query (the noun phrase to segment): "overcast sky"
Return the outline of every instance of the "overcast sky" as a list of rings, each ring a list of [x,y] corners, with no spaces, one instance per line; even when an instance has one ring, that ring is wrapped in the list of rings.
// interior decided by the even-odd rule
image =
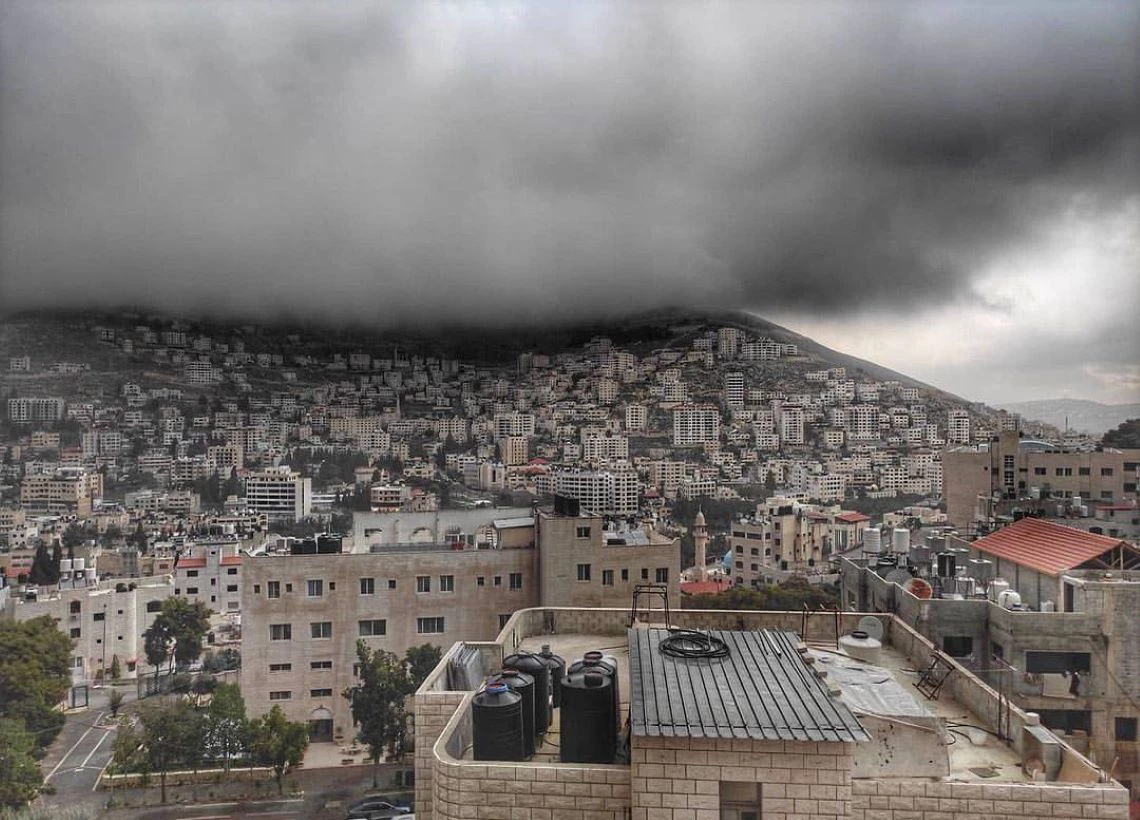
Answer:
[[[633,2],[459,3],[143,2],[8,0],[0,6],[0,298],[6,308],[62,304],[137,305],[270,316],[282,312],[383,323],[415,317],[489,322],[562,320],[686,302],[747,308],[829,344],[974,399],[993,401],[1069,396],[1115,402],[1140,401],[1140,3],[1054,0],[983,2]]]

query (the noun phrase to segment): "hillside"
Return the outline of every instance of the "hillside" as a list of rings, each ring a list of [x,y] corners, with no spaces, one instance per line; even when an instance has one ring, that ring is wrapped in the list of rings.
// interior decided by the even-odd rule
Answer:
[[[1092,401],[1075,399],[1051,399],[1025,402],[1004,403],[997,406],[1008,411],[1018,413],[1025,419],[1045,422],[1061,429],[1068,429],[1095,435],[1099,435],[1129,419],[1140,417],[1140,403],[1108,405]]]

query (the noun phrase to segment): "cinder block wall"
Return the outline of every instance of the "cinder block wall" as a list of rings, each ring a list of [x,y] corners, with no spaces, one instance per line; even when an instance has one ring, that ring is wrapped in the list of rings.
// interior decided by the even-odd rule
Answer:
[[[852,752],[851,744],[663,737],[635,737],[631,751],[631,820],[719,820],[720,781],[761,782],[761,816],[767,820],[789,820],[808,817],[823,820],[847,819],[850,813]]]
[[[1014,784],[985,784],[954,782],[853,780],[850,820],[982,820],[1038,820],[1043,817],[1072,819],[1107,818],[1125,820],[1129,817],[1128,793],[1114,783],[1083,786],[1054,786],[1036,783]]]

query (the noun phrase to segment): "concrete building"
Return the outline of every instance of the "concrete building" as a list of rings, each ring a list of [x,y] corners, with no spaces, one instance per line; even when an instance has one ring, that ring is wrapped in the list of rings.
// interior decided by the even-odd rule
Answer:
[[[685,406],[673,409],[672,445],[676,447],[684,447],[719,441],[720,429],[720,412],[717,408],[709,406]]]
[[[731,372],[724,375],[724,398],[725,404],[729,409],[736,410],[742,410],[745,406],[745,398],[746,394],[744,376],[742,372]]]
[[[1069,450],[1025,439],[1016,431],[1006,431],[975,447],[947,449],[942,456],[942,480],[948,517],[955,527],[974,528],[979,521],[989,525],[997,515],[1010,514],[1013,507],[1027,508],[1037,502],[1057,504],[1053,499],[1077,496],[1090,505],[1126,503],[1137,496],[1137,484],[1140,479],[1140,450]],[[979,497],[989,500],[979,508]]]
[[[82,468],[69,467],[56,470],[50,474],[31,475],[24,478],[20,485],[20,504],[29,513],[74,514],[82,518],[91,515],[93,501],[102,497],[102,474],[93,471],[89,472]]]
[[[918,598],[909,587],[882,577],[894,566],[877,570],[871,561],[855,558],[841,558],[841,592],[844,608],[895,613],[959,663],[973,670],[1022,709],[1040,714],[1043,723],[1101,766],[1107,768],[1140,799],[1140,770],[1136,729],[1140,707],[1140,551],[1124,542],[1033,519],[1024,519],[977,541],[936,537],[934,551],[957,556],[956,567],[967,565],[966,575],[944,580],[935,561],[926,577],[944,597]],[[967,592],[948,595],[951,587]],[[989,566],[969,562],[988,559]]]
[[[611,470],[565,470],[553,474],[554,493],[578,500],[581,509],[597,514],[628,516],[636,514],[639,507],[640,484],[636,472],[631,469],[615,469]]]
[[[240,612],[243,556],[239,551],[240,541],[233,539],[197,543],[190,547],[185,555],[180,555],[173,566],[175,589],[174,594],[186,598],[192,602],[199,601],[217,613]]]
[[[279,704],[293,720],[308,720],[314,741],[352,736],[350,707],[339,693],[354,684],[353,669],[357,639],[401,655],[407,648],[427,642],[446,647],[458,640],[475,641],[494,636],[514,611],[551,599],[558,606],[580,601],[628,607],[635,583],[664,582],[676,593],[679,541],[662,537],[647,527],[626,531],[596,515],[570,512],[570,502],[559,501],[559,511],[523,508],[384,515],[356,514],[353,553],[257,555],[244,561],[242,691],[251,715]]]
[[[872,615],[883,640],[871,662],[835,650],[835,636],[796,613],[674,611],[671,621],[631,619],[627,609],[539,608],[515,613],[494,642],[454,646],[415,694],[417,815],[432,820],[474,817],[492,820],[626,820],[814,819],[889,820],[998,817],[1019,820],[1042,817],[1128,817],[1127,792],[1095,764],[1016,707],[1010,709],[976,675],[942,654],[900,618]],[[554,712],[554,721],[528,760],[475,760],[473,702],[482,680],[514,652],[537,652],[545,645],[569,662],[600,646],[615,662],[620,700],[615,725],[623,727],[621,753],[611,762],[561,762],[575,718],[564,701]],[[661,626],[702,630],[716,657],[693,644],[682,659],[664,645],[675,641]],[[915,668],[940,677],[935,697],[923,697],[933,686],[916,689]],[[828,622],[847,636],[867,615],[845,614]],[[1039,756],[1049,761],[1040,783],[1025,773]],[[967,739],[963,723],[977,728]]]
[[[971,425],[968,411],[959,409],[948,410],[947,429],[947,443],[952,444],[969,444],[971,440]]]
[[[245,478],[245,495],[247,507],[257,513],[267,515],[270,521],[298,521],[310,514],[312,498],[311,479],[292,471],[285,465],[247,474]]]
[[[8,417],[10,422],[19,424],[40,423],[44,422],[51,423],[59,420],[64,417],[66,403],[63,398],[53,397],[20,397],[8,399]]]

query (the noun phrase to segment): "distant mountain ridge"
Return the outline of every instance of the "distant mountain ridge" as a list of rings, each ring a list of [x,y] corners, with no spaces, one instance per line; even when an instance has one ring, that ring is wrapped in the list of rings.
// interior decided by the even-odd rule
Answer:
[[[1025,419],[1039,421],[1064,429],[1098,435],[1118,426],[1126,420],[1140,417],[1140,403],[1110,405],[1088,400],[1074,399],[1050,399],[1024,402],[1001,403],[996,406],[1011,412],[1019,413]]]

